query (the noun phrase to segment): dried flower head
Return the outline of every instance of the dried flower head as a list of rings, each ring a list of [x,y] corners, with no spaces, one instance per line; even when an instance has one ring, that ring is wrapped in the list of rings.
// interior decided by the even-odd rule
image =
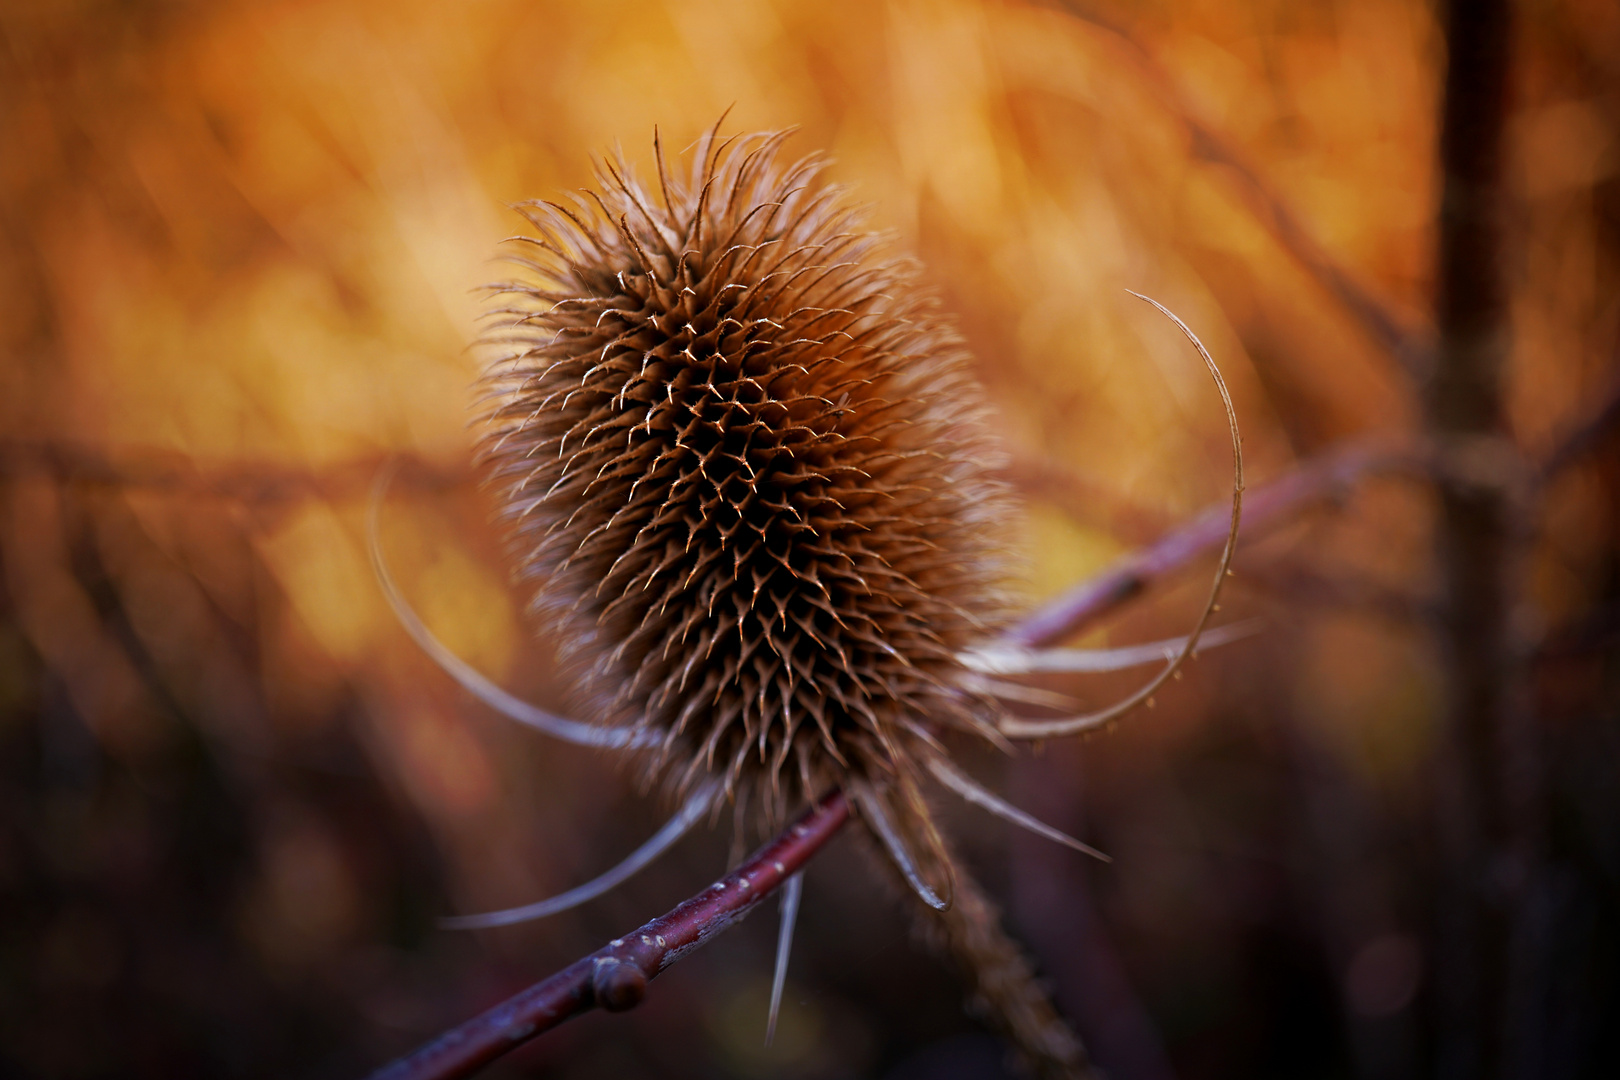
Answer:
[[[643,189],[622,162],[602,167],[600,188],[573,201],[522,207],[541,235],[521,238],[541,254],[524,262],[539,281],[505,284],[495,337],[507,351],[492,375],[496,398],[484,454],[514,528],[519,565],[536,584],[535,603],[578,664],[600,721],[643,737],[648,774],[684,791],[711,774],[778,807],[855,776],[886,784],[914,769],[915,747],[944,727],[988,731],[989,702],[963,688],[957,655],[1001,622],[1006,497],[990,471],[999,459],[961,340],[909,261],[897,257],[823,174],[819,158],[783,162],[783,132],[701,142],[688,177],[671,176],[659,154],[656,190]]]

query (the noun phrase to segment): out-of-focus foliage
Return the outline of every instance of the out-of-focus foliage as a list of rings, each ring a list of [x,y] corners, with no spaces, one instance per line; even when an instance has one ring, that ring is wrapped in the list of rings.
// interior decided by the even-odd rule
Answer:
[[[724,826],[597,904],[541,924],[473,936],[436,930],[436,915],[525,902],[590,877],[639,841],[658,819],[608,760],[545,741],[473,706],[408,643],[372,580],[361,526],[369,480],[389,454],[410,459],[383,516],[384,547],[423,618],[458,652],[512,689],[565,706],[568,693],[515,599],[468,464],[480,282],[498,278],[497,243],[520,224],[504,205],[587,183],[590,155],[618,143],[650,174],[652,129],[680,148],[729,108],[729,131],[791,126],[921,259],[969,338],[1014,452],[1070,471],[1071,486],[1032,493],[1025,529],[1032,603],[1223,495],[1225,424],[1197,357],[1126,288],[1161,298],[1204,336],[1233,386],[1256,483],[1345,437],[1413,433],[1416,384],[1290,250],[1231,148],[1339,265],[1419,336],[1431,300],[1440,33],[1429,5],[1405,0],[1177,2],[1097,10],[1014,2],[543,2],[16,2],[0,12],[0,979],[0,1073],[59,1077],[354,1075],[662,909],[711,878],[727,857]],[[1415,1076],[1425,1043],[1425,781],[1437,680],[1422,621],[1433,592],[1424,488],[1386,479],[1244,551],[1224,616],[1266,614],[1265,635],[1215,654],[1117,733],[1025,762],[980,761],[1019,802],[1113,853],[1103,868],[965,815],[956,824],[1111,1076]],[[841,847],[813,866],[786,1013],[773,1050],[761,1048],[770,930],[762,917],[660,981],[643,1012],[581,1021],[513,1059],[504,1076],[994,1076],[998,1054],[959,1012],[957,984],[913,949],[875,874]],[[1531,452],[1551,447],[1613,383],[1620,308],[1620,9],[1602,0],[1558,0],[1521,11],[1511,126],[1514,435]],[[1614,933],[1617,805],[1592,794],[1616,768],[1616,467],[1603,457],[1561,475],[1543,498],[1523,620],[1545,651],[1537,675],[1565,844],[1610,908],[1584,912]],[[1201,570],[1093,636],[1121,642],[1176,632],[1194,606]],[[1576,1054],[1610,1054],[1589,1042],[1618,999],[1613,955],[1588,957],[1590,997],[1572,1008]],[[1108,679],[1052,685],[1096,703],[1128,684]]]

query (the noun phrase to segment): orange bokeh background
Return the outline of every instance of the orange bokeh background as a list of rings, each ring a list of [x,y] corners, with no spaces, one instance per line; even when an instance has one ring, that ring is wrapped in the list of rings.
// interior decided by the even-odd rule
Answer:
[[[515,728],[459,694],[400,631],[372,577],[364,535],[366,491],[385,458],[407,460],[382,516],[384,549],[422,616],[459,654],[512,690],[564,707],[570,692],[523,613],[469,464],[478,316],[517,202],[590,183],[591,157],[617,146],[648,176],[653,128],[681,148],[723,114],[728,131],[798,126],[791,149],[831,154],[834,174],[916,255],[968,337],[1014,456],[1050,481],[1026,484],[1024,591],[1033,605],[1225,496],[1225,419],[1196,354],[1128,289],[1161,299],[1201,334],[1233,386],[1254,486],[1347,439],[1409,440],[1421,425],[1416,383],[1292,246],[1275,208],[1286,205],[1309,244],[1422,340],[1432,304],[1442,30],[1426,3],[1177,2],[1106,9],[1017,2],[478,2],[21,3],[0,11],[0,754],[8,820],[0,850],[0,1060],[28,1076],[354,1075],[675,902],[724,864],[730,820],[597,905],[542,924],[474,936],[435,930],[434,916],[525,902],[604,870],[659,820],[613,764]],[[1118,732],[1017,765],[986,755],[978,773],[1114,854],[1113,866],[1083,866],[961,811],[950,817],[1106,1066],[1110,1035],[1085,993],[1097,978],[1059,924],[1089,918],[1148,1033],[1119,1049],[1112,1075],[1415,1075],[1423,1044],[1422,794],[1437,727],[1429,493],[1412,480],[1381,478],[1242,549],[1222,619],[1263,615],[1267,630],[1215,654]],[[987,1054],[943,967],[913,953],[898,909],[851,850],[815,865],[782,1036],[760,1048],[771,929],[763,916],[658,984],[644,1013],[581,1022],[489,1075],[932,1076],[929,1053]],[[1615,383],[1620,300],[1620,10],[1599,0],[1564,0],[1520,12],[1509,128],[1512,436],[1533,460],[1555,445]],[[1597,454],[1541,492],[1521,608],[1536,640],[1577,642],[1537,683],[1555,732],[1609,731],[1592,768],[1614,768],[1616,468]],[[1086,639],[1121,644],[1182,632],[1206,582],[1201,563]],[[1113,677],[1051,685],[1095,704],[1132,685]]]

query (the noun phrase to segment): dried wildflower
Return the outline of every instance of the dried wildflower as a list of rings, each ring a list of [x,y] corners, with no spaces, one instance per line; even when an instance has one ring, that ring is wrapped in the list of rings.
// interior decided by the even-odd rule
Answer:
[[[604,167],[600,187],[568,206],[542,203],[521,208],[542,234],[525,240],[543,253],[527,264],[541,282],[505,285],[496,339],[511,349],[490,377],[497,397],[484,456],[512,524],[521,572],[537,582],[535,605],[579,665],[597,717],[646,741],[645,770],[683,793],[710,776],[722,776],[727,794],[762,795],[775,809],[856,776],[884,785],[913,783],[919,751],[942,728],[989,731],[989,702],[962,688],[956,655],[1001,623],[1006,496],[989,471],[999,461],[961,340],[917,281],[916,267],[888,252],[813,159],[781,164],[782,133],[703,143],[684,182],[660,165],[656,191],[643,190],[622,163]]]
[[[1054,656],[993,645],[1010,614],[1004,593],[1009,498],[993,472],[1001,460],[963,344],[910,263],[869,230],[815,157],[783,163],[784,132],[719,140],[713,130],[698,143],[688,177],[672,176],[657,142],[657,190],[641,187],[622,160],[601,167],[598,191],[520,208],[540,235],[515,238],[535,251],[517,259],[529,277],[494,287],[502,300],[486,340],[501,350],[492,368],[483,461],[501,500],[521,575],[533,582],[534,607],[574,664],[594,722],[568,721],[510,697],[442,648],[396,595],[379,560],[379,572],[407,627],[450,672],[495,707],[564,739],[632,754],[647,784],[663,784],[683,805],[656,837],[598,880],[536,905],[450,921],[480,927],[552,914],[599,894],[642,867],[725,799],[762,808],[766,823],[827,790],[842,787],[911,890],[932,910],[934,932],[973,972],[976,1002],[1045,1076],[1079,1076],[1084,1057],[984,896],[957,864],[922,798],[925,778],[1029,830],[1087,852],[1092,850],[1008,805],[953,766],[945,742],[953,731],[996,744],[1094,728],[1147,698],[1196,646],[1208,609],[1190,638],[1133,651],[1116,666],[1164,657],[1173,661],[1140,692],[1100,714],[1037,722],[1005,715],[1000,699],[1025,696],[993,677],[1053,667]],[[788,882],[776,996],[799,895],[798,877]]]

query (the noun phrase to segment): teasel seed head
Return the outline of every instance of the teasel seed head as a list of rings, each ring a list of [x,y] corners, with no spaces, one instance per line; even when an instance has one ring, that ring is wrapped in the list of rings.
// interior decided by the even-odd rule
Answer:
[[[520,573],[532,582],[535,609],[560,643],[597,722],[635,730],[645,779],[681,793],[714,776],[736,797],[758,796],[774,818],[790,803],[837,783],[876,792],[918,827],[917,781],[942,732],[960,728],[992,736],[993,705],[966,687],[956,656],[1005,623],[1007,495],[992,473],[1002,460],[963,342],[910,261],[895,254],[812,157],[789,162],[781,153],[788,131],[721,139],[712,131],[698,143],[685,177],[671,174],[655,135],[656,187],[642,187],[622,159],[599,167],[598,186],[568,201],[520,207],[539,235],[518,238],[523,280],[502,283],[487,342],[497,349],[482,457],[504,508]]]

